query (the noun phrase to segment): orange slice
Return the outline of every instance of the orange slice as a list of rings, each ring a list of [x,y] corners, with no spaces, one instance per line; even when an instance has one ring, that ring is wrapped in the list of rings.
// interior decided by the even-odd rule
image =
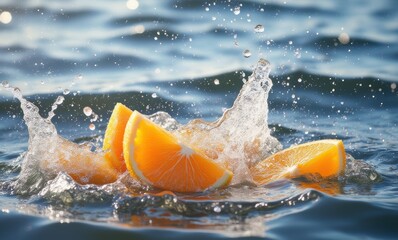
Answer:
[[[77,182],[81,184],[105,184],[115,182],[119,175],[109,163],[103,159],[103,154],[99,153],[93,152],[88,148],[69,141],[60,137],[56,140],[57,148],[55,152],[44,154],[41,163],[41,168],[47,169],[51,171],[60,172],[62,171],[67,173]]]
[[[283,178],[289,178],[312,174],[316,174],[325,178],[338,176],[340,174],[345,171],[346,161],[346,156],[344,146],[342,140],[334,140],[328,139],[326,140],[320,140],[299,145],[283,150],[269,157],[255,165],[251,170],[252,176],[255,183],[261,185]]]
[[[181,192],[197,192],[220,187],[228,185],[232,178],[233,174],[228,170],[220,166],[198,150],[186,145],[169,132],[154,123],[138,112],[134,111],[129,120],[126,126],[123,143],[124,155],[127,168],[131,176],[140,180],[148,185],[172,191]]]
[[[103,147],[104,152],[105,150],[105,158],[118,172],[122,172],[126,171],[125,161],[123,155],[123,140],[125,128],[128,121],[132,113],[132,110],[120,103],[117,103],[115,106],[109,121],[107,127],[104,138]]]

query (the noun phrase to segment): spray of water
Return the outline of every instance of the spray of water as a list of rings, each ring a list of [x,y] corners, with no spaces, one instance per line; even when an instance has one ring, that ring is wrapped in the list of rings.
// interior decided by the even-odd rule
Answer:
[[[55,125],[50,120],[55,116],[54,112],[57,108],[64,100],[64,96],[59,96],[53,104],[47,118],[43,118],[39,113],[39,108],[31,102],[24,98],[19,88],[10,86],[7,82],[3,82],[2,86],[9,91],[20,101],[20,105],[23,112],[24,120],[29,132],[29,137],[28,150],[24,153],[21,171],[18,178],[13,184],[14,193],[22,195],[30,196],[38,193],[46,186],[49,181],[53,179],[64,170],[65,162],[70,161],[74,161],[75,156],[88,156],[92,158],[92,161],[99,161],[103,160],[102,153],[98,152],[92,152],[89,147],[71,142],[58,135]],[[76,172],[86,171],[87,181],[90,182],[90,177],[95,174],[96,169],[89,166],[81,166],[81,169],[75,169]],[[69,174],[75,173],[69,169]]]
[[[249,169],[254,164],[282,148],[278,140],[271,136],[271,132],[268,126],[268,95],[273,83],[269,77],[270,65],[266,59],[260,59],[254,68],[252,74],[243,86],[232,107],[224,112],[221,118],[213,122],[208,122],[198,119],[192,121],[185,125],[180,124],[168,114],[164,112],[158,112],[148,117],[153,121],[172,132],[188,144],[200,150],[219,163],[235,172],[232,184],[238,184],[252,181]],[[67,179],[76,189],[76,183],[70,178],[65,178],[64,167],[67,161],[76,162],[76,156],[85,156],[95,161],[103,161],[103,152],[97,151],[93,152],[87,145],[79,145],[65,139],[57,134],[57,130],[51,121],[55,114],[54,112],[64,100],[63,96],[58,97],[52,106],[47,118],[40,117],[39,108],[24,98],[18,88],[10,86],[7,82],[3,82],[2,86],[9,91],[20,101],[25,120],[29,133],[29,141],[28,150],[22,155],[23,161],[19,176],[12,186],[15,194],[30,196],[43,193],[58,191],[59,183]],[[68,169],[68,174],[85,172],[86,179],[81,180],[89,183],[91,178],[97,170],[93,166],[81,164],[74,170]],[[137,187],[141,187],[134,179],[125,180],[128,175],[124,174],[119,179],[115,186]],[[352,175],[362,176],[361,168],[357,168],[358,164],[350,164],[346,173],[346,180]],[[375,171],[371,171],[373,178],[377,179]]]
[[[269,92],[272,86],[272,82],[269,77],[270,69],[270,63],[264,59],[260,59],[254,69],[252,74],[242,88],[232,107],[226,110],[221,118],[214,122],[209,123],[201,120],[195,120],[178,129],[178,134],[191,144],[202,150],[212,158],[229,168],[234,172],[233,184],[235,184],[247,181],[251,181],[251,177],[249,169],[252,165],[268,156],[272,153],[281,149],[281,145],[275,138],[271,136],[271,132],[268,126],[268,103],[267,103]]]

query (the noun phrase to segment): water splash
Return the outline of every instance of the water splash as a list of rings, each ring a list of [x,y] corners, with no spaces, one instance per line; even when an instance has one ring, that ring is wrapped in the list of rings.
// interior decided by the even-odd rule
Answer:
[[[76,156],[87,156],[93,161],[98,161],[103,160],[103,153],[99,152],[92,152],[91,149],[84,144],[80,145],[67,140],[57,134],[57,129],[50,120],[55,116],[55,111],[59,105],[63,103],[65,97],[59,96],[53,104],[47,118],[40,116],[38,107],[24,98],[20,89],[15,87],[10,86],[7,82],[3,82],[2,86],[13,94],[20,102],[20,106],[22,110],[25,123],[28,129],[29,135],[28,149],[23,155],[23,159],[20,173],[17,179],[12,184],[13,192],[18,195],[29,196],[35,195],[48,185],[48,182],[56,177],[59,173],[64,171],[65,163],[75,161]],[[77,173],[84,171],[86,172],[87,181],[89,182],[91,177],[95,175],[96,169],[82,165],[74,171]],[[73,171],[68,173],[73,175]]]
[[[202,150],[212,158],[232,170],[236,174],[232,183],[237,184],[247,181],[251,181],[249,170],[250,166],[281,148],[280,143],[270,135],[270,130],[268,126],[268,95],[273,83],[269,77],[270,65],[268,61],[260,58],[252,74],[242,88],[232,107],[224,112],[223,116],[215,122],[210,123],[195,119],[186,125],[182,125],[172,118],[167,113],[159,112],[149,116],[153,121],[183,138],[187,143]],[[16,193],[22,195],[31,195],[36,194],[44,188],[48,187],[49,181],[54,179],[61,172],[65,170],[66,163],[82,156],[87,156],[93,159],[92,161],[103,161],[103,151],[93,152],[91,147],[86,144],[79,145],[65,139],[57,134],[57,130],[51,121],[58,106],[64,102],[64,96],[58,96],[46,118],[40,117],[38,107],[24,98],[20,90],[11,86],[7,83],[3,83],[3,87],[10,91],[20,101],[22,110],[24,114],[24,119],[29,131],[29,141],[28,150],[25,155],[20,175],[13,185]],[[84,182],[90,182],[89,178],[95,174],[95,170],[80,162],[76,170],[68,169],[68,174],[76,174],[86,170],[86,179],[80,180]],[[94,115],[91,107],[85,107],[83,111],[85,115]]]
[[[371,184],[380,180],[380,176],[370,165],[348,156],[345,175],[333,180],[317,178],[307,179],[281,180],[259,187],[251,183],[249,167],[281,148],[281,144],[272,136],[268,124],[268,95],[273,83],[269,77],[270,65],[267,60],[260,59],[242,88],[232,107],[226,110],[221,118],[213,122],[207,122],[196,119],[185,125],[180,124],[166,112],[158,112],[148,116],[153,121],[182,138],[189,144],[199,149],[234,172],[233,185],[225,189],[194,194],[182,194],[159,190],[142,185],[127,173],[122,174],[116,181],[105,185],[79,184],[71,176],[72,172],[65,173],[61,161],[73,160],[77,156],[88,156],[95,161],[103,161],[103,153],[99,151],[94,152],[91,144],[78,145],[59,136],[55,127],[51,121],[57,108],[65,99],[62,95],[55,101],[47,118],[40,117],[38,108],[32,103],[23,98],[21,91],[5,82],[1,85],[9,91],[20,101],[29,134],[29,149],[19,157],[18,164],[9,169],[12,173],[19,172],[19,176],[10,181],[0,182],[0,190],[23,196],[29,198],[30,204],[22,210],[26,213],[44,215],[62,222],[72,219],[99,221],[100,214],[106,222],[122,223],[128,226],[148,226],[145,221],[150,221],[152,227],[174,227],[183,224],[186,228],[215,229],[219,228],[235,237],[247,232],[251,235],[261,236],[265,231],[263,222],[279,216],[269,213],[278,209],[287,209],[290,213],[307,207],[306,203],[320,199],[324,194],[337,195],[347,193],[344,185],[349,185],[349,194],[363,194],[363,189],[358,186]],[[90,182],[90,177],[96,170],[89,165],[83,166],[79,165],[77,171],[85,171],[87,176],[86,182]],[[106,211],[92,213],[90,206],[99,204],[105,206]],[[91,107],[83,110],[86,116],[94,116]],[[76,204],[79,208],[78,214],[72,209]],[[32,205],[36,203],[40,204],[36,211]],[[186,216],[185,220],[178,222],[181,216]],[[219,219],[225,219],[224,223],[220,223]]]
[[[244,84],[232,107],[224,112],[223,116],[215,122],[209,123],[202,120],[195,120],[178,129],[177,133],[193,146],[202,150],[209,156],[230,169],[234,172],[233,184],[240,183],[246,181],[251,181],[251,176],[249,170],[250,166],[281,149],[281,145],[275,138],[271,136],[271,132],[268,126],[268,98],[269,92],[272,86],[272,81],[269,77],[271,67],[269,62],[264,59],[260,59],[253,70],[253,74],[248,77],[248,81]]]

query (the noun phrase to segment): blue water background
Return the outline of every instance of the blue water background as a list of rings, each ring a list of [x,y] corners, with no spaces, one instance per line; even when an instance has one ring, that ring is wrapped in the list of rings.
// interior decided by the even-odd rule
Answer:
[[[164,110],[183,123],[195,118],[214,120],[222,114],[223,109],[230,107],[252,66],[260,57],[268,59],[273,66],[271,74],[274,84],[269,100],[270,106],[269,124],[284,146],[324,138],[343,138],[348,153],[374,167],[381,177],[379,182],[371,183],[355,179],[340,186],[341,194],[334,195],[314,189],[305,191],[310,193],[309,200],[296,206],[283,205],[261,211],[254,210],[237,217],[227,215],[192,216],[148,204],[125,220],[118,214],[114,222],[114,202],[60,207],[33,197],[28,199],[14,195],[5,189],[0,188],[0,239],[67,239],[108,238],[129,239],[133,238],[148,239],[170,238],[181,239],[225,238],[229,237],[327,239],[396,239],[398,235],[398,127],[397,65],[398,57],[398,2],[393,0],[364,1],[140,1],[136,10],[128,9],[125,1],[21,1],[3,0],[0,4],[0,12],[9,11],[13,17],[9,24],[0,23],[0,79],[20,88],[26,96],[40,106],[44,116],[58,95],[64,95],[66,100],[58,109],[54,122],[62,136],[78,142],[94,136],[102,135],[114,104],[120,101],[147,114]],[[28,147],[28,135],[17,101],[0,87],[0,179],[2,183],[16,177],[20,169],[12,164]],[[89,106],[101,116],[94,131],[89,129],[90,119],[81,112],[84,106]],[[349,36],[349,44],[342,44],[338,38],[343,33]],[[71,223],[66,223],[60,212],[71,214]],[[254,29],[257,24],[264,25],[264,32],[257,33]],[[283,191],[291,186],[286,183],[274,188]],[[247,199],[239,194],[238,202],[244,204]],[[243,55],[245,50],[252,52],[250,58]],[[239,14],[234,13],[236,7],[240,8]]]

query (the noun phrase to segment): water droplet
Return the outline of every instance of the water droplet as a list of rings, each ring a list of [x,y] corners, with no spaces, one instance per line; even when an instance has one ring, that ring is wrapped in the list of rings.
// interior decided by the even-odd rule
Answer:
[[[95,126],[92,122],[89,126],[89,129],[93,131],[94,129],[95,131]]]
[[[70,92],[70,90],[68,89],[64,89],[63,92],[64,95],[68,95]]]
[[[298,78],[298,82],[301,83],[302,81],[302,79],[300,78]]]
[[[377,179],[378,175],[376,173],[372,172],[371,172],[369,176],[369,179],[373,181]]]
[[[207,8],[206,6],[205,11],[209,11],[210,10],[208,6]]]
[[[264,26],[260,24],[259,24],[255,26],[254,30],[257,34],[258,33],[264,32]]]
[[[243,56],[246,58],[248,58],[252,55],[250,51],[251,50],[244,50],[243,52]]]
[[[93,112],[91,108],[87,106],[83,108],[83,111],[86,116],[90,116]]]
[[[234,12],[235,15],[239,15],[240,13],[240,7],[238,6],[236,7],[235,7],[233,12]]]
[[[350,40],[350,38],[348,34],[344,32],[340,34],[338,38],[339,42],[342,44],[348,44]]]
[[[215,85],[219,85],[220,84],[219,79],[215,79],[214,82]]]
[[[58,96],[55,102],[55,104],[59,105],[62,104],[65,99],[63,96]]]
[[[157,94],[156,93],[152,93],[151,97],[152,95],[152,98],[157,98]]]
[[[219,206],[215,206],[213,209],[214,212],[219,213],[221,212],[221,208]]]
[[[301,49],[297,48],[294,52],[295,57],[297,58],[301,58]]]
[[[290,41],[288,42],[290,46],[291,45],[293,44],[293,41]]]
[[[94,113],[92,113],[92,119],[90,119],[90,122],[94,122],[98,120],[98,115]]]
[[[392,91],[394,91],[395,90],[397,86],[396,83],[391,83],[390,88],[391,86]]]

